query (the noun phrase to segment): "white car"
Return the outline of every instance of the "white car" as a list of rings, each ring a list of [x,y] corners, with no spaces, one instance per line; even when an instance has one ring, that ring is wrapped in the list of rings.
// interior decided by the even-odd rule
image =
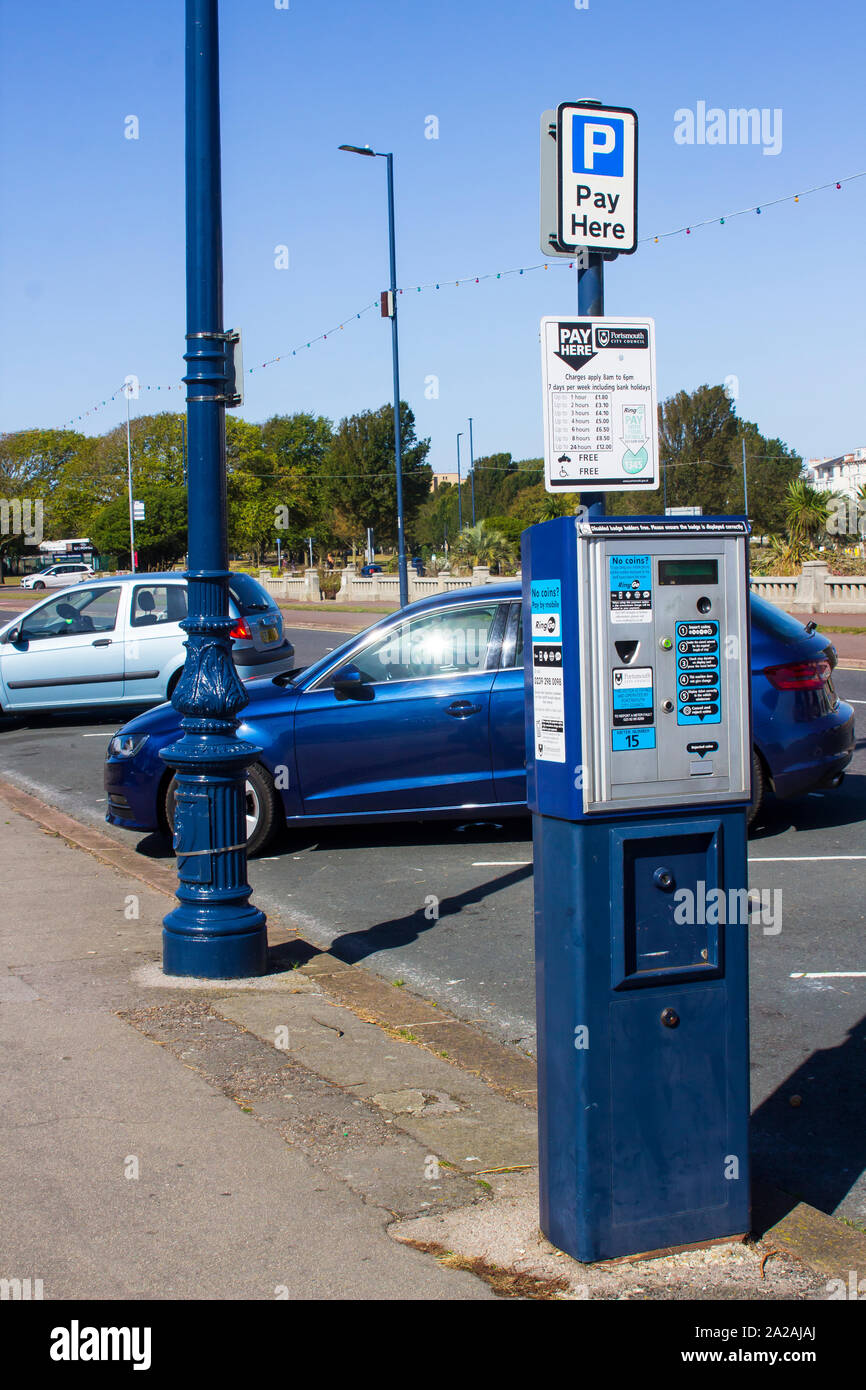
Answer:
[[[53,588],[63,588],[94,577],[94,570],[82,561],[59,562],[35,573],[21,578],[20,587],[24,589],[37,590]]]
[[[187,577],[179,573],[158,574],[146,572],[78,583],[58,595],[44,597],[0,629],[0,714],[15,714],[62,707],[152,703],[170,698],[184,665],[186,632],[180,625],[187,617]],[[231,618],[232,656],[240,678],[281,675],[294,669],[294,646],[284,633],[282,614],[263,586],[246,573],[232,573],[229,582],[229,614]]]

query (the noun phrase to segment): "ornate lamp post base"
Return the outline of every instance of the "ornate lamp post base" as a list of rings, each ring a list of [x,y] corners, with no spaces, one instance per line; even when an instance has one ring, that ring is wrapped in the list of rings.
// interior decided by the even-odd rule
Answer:
[[[165,974],[214,979],[227,979],[263,975],[267,970],[266,916],[248,902],[251,890],[246,880],[245,772],[258,750],[249,744],[212,735],[200,735],[200,742],[188,733],[182,741],[164,750],[165,759],[178,771],[174,830],[179,880],[177,895],[180,904],[163,921],[163,969]]]

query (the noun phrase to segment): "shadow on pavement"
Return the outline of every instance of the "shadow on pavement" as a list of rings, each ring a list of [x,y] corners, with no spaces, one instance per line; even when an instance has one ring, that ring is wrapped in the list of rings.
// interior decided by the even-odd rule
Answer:
[[[751,1124],[751,1145],[756,1204],[756,1222],[760,1215],[765,1228],[785,1213],[776,1209],[790,1193],[789,1211],[796,1201],[804,1201],[830,1215],[842,1203],[866,1167],[866,1018],[851,1028],[846,1040],[837,1047],[816,1051],[754,1111]],[[776,1199],[762,1209],[767,1185],[776,1190]]]
[[[841,787],[803,796],[786,801],[769,796],[750,835],[750,842],[754,844],[781,834],[791,829],[801,832],[816,829],[830,829],[862,822],[866,816],[866,774],[848,774]]]
[[[504,891],[532,875],[532,866],[526,864],[463,893],[441,898],[438,903],[438,917],[427,919],[424,907],[406,915],[379,923],[363,931],[346,933],[334,939],[327,951],[347,964],[355,964],[379,952],[401,948],[413,942],[465,907],[484,901],[493,893]],[[316,955],[325,953],[303,942],[293,942],[273,948],[270,953],[271,962],[279,958],[279,969],[286,969],[296,962],[303,964]]]

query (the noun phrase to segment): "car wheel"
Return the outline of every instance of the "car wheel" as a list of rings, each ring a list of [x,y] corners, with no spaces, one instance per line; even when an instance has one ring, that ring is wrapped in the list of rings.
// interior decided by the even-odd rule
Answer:
[[[756,822],[764,801],[766,786],[766,778],[761,757],[757,750],[753,746],[752,753],[752,800],[748,811],[747,820],[748,827],[751,828]]]
[[[258,763],[248,769],[246,776],[246,803],[247,855],[259,854],[270,843],[276,831],[277,809],[276,793],[270,776]],[[166,822],[170,832],[174,834],[174,816],[177,779],[173,776],[166,788],[164,809]]]
[[[182,675],[183,667],[173,673],[168,682],[166,693],[166,699],[170,701]]]
[[[32,586],[32,590],[43,590],[47,587],[44,582],[38,581],[40,582],[35,582]]]

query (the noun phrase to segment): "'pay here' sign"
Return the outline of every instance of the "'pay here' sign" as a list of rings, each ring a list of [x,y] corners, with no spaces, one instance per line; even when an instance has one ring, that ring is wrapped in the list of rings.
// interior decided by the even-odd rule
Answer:
[[[628,254],[637,248],[637,117],[633,110],[625,108],[606,108],[565,103],[557,107],[557,146],[559,166],[558,206],[559,210],[558,241],[566,249],[585,247],[595,250],[610,250]]]

